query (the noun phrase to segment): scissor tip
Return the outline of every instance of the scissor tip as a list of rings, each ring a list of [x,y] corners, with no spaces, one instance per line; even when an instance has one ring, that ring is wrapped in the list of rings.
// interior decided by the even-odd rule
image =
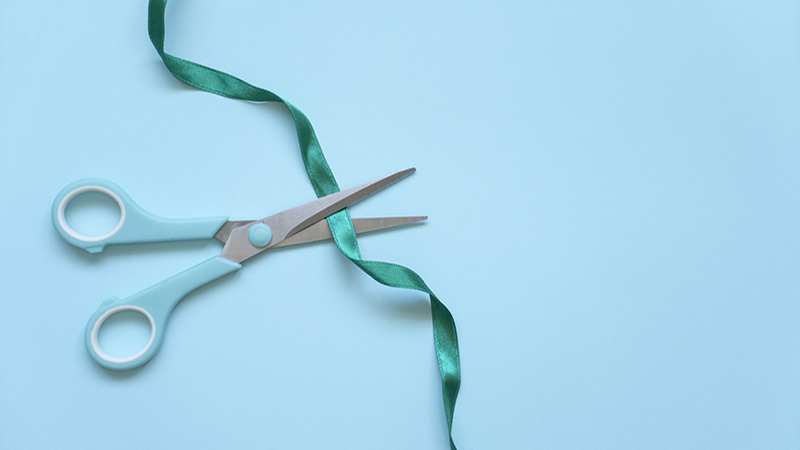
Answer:
[[[417,168],[413,168],[406,169],[387,176],[378,181],[386,181],[386,184],[392,183],[405,177],[415,172]]]
[[[402,218],[400,219],[404,219],[405,224],[409,224],[421,222],[428,220],[428,216],[410,216],[408,217]]]

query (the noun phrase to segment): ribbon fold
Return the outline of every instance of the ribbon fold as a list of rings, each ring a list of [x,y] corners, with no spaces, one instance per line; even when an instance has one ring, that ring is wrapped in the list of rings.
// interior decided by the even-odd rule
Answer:
[[[150,40],[170,73],[178,79],[195,88],[229,98],[254,102],[278,102],[284,104],[292,115],[305,168],[317,197],[328,195],[340,191],[339,187],[327,162],[309,119],[297,108],[274,93],[252,85],[240,79],[225,73],[166,53],[164,49],[165,35],[165,11],[168,0],[150,0],[148,7],[148,29]],[[428,294],[430,298],[435,350],[442,381],[443,400],[451,450],[456,450],[452,435],[453,414],[461,380],[459,351],[455,323],[450,312],[425,283],[420,276],[410,269],[396,264],[362,259],[355,232],[348,209],[345,209],[331,216],[327,220],[336,244],[341,253],[376,281],[386,286],[416,290]]]

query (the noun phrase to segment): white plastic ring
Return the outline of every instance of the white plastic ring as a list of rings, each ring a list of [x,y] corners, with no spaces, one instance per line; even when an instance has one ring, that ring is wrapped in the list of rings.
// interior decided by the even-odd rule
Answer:
[[[58,207],[58,222],[61,228],[70,236],[81,241],[88,242],[96,242],[107,239],[112,236],[120,230],[126,218],[126,212],[125,207],[118,195],[106,188],[98,186],[84,186],[71,192],[63,198]],[[111,197],[118,204],[120,211],[120,219],[116,226],[110,231],[104,234],[97,236],[88,236],[80,234],[70,227],[66,220],[65,213],[66,207],[69,202],[78,195],[89,191],[102,193]]]
[[[145,309],[135,306],[126,305],[113,308],[105,312],[95,323],[91,333],[91,344],[94,351],[101,359],[113,363],[124,363],[132,361],[142,356],[150,347],[153,343],[155,338],[156,326],[153,318]],[[149,320],[151,331],[149,339],[145,346],[139,351],[133,355],[122,357],[118,357],[107,354],[100,346],[98,338],[100,328],[105,321],[112,315],[125,310],[130,310],[138,312],[142,314]]]

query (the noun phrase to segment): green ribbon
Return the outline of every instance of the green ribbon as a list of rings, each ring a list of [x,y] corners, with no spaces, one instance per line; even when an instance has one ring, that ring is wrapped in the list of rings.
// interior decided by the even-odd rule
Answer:
[[[289,109],[295,124],[301,153],[305,167],[316,195],[321,197],[340,191],[339,187],[325,158],[310,121],[300,110],[274,93],[254,86],[238,78],[214,69],[170,55],[164,51],[165,29],[165,11],[167,0],[150,0],[148,18],[149,37],[168,70],[178,79],[195,88],[230,98],[255,102],[280,102]],[[379,283],[392,287],[411,289],[427,293],[430,298],[435,350],[441,375],[443,399],[451,450],[456,450],[452,437],[452,423],[455,404],[460,385],[460,362],[455,323],[450,312],[425,283],[420,276],[410,269],[396,264],[362,259],[349,211],[346,209],[327,218],[336,245],[340,251],[358,267]]]

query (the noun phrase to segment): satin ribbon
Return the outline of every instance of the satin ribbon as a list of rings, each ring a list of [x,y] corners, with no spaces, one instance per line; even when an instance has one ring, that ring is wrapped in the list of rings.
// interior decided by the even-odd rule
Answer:
[[[167,0],[149,0],[148,29],[150,39],[166,67],[176,78],[195,88],[230,98],[255,102],[279,102],[286,106],[293,117],[304,164],[316,195],[321,197],[340,191],[339,187],[325,158],[310,121],[299,109],[272,92],[259,88],[226,73],[170,55],[164,51],[165,27],[165,11]],[[349,211],[346,209],[331,216],[327,220],[336,244],[341,253],[372,278],[382,284],[392,287],[417,290],[428,294],[430,298],[435,350],[441,375],[443,400],[451,450],[456,450],[452,437],[452,425],[454,409],[461,379],[459,350],[454,319],[449,311],[424,282],[420,276],[410,269],[396,264],[362,259]]]

